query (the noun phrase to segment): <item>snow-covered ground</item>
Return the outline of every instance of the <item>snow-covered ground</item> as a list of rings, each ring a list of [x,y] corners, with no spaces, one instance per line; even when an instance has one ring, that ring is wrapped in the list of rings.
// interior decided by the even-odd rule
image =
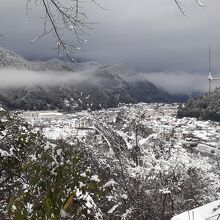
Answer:
[[[218,220],[220,217],[220,200],[219,200],[212,202],[194,209],[187,211],[183,213],[172,218],[171,220]]]

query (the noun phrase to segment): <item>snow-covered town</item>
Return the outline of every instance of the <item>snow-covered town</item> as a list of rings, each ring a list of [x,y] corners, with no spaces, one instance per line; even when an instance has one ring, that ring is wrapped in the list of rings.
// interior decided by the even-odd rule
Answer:
[[[50,140],[57,140],[61,139],[73,143],[74,141],[83,142],[91,147],[91,151],[97,158],[100,164],[105,167],[111,165],[113,170],[117,170],[117,166],[114,161],[115,150],[119,148],[123,150],[125,155],[120,156],[124,162],[124,172],[129,181],[140,181],[142,189],[151,198],[153,190],[157,190],[157,195],[163,198],[163,219],[166,219],[166,213],[173,213],[174,217],[171,220],[218,220],[220,212],[219,208],[220,187],[219,166],[220,146],[220,123],[209,121],[201,121],[194,118],[177,118],[178,104],[166,104],[155,103],[150,104],[142,103],[139,104],[121,105],[116,108],[93,111],[84,111],[67,114],[54,111],[40,112],[21,112],[20,116],[34,126],[35,130],[39,130]],[[106,185],[111,185],[117,193],[122,193],[119,197],[127,199],[129,191],[120,188],[120,185],[117,180],[113,175]],[[195,180],[197,185],[201,184],[204,180],[206,187],[200,185],[200,189],[196,186],[191,185],[193,191],[182,192],[186,184],[194,184]],[[116,204],[111,207],[108,213],[112,214],[120,212],[120,204]],[[144,182],[147,178],[156,188],[151,189],[150,185],[145,186]],[[196,178],[194,173],[196,170],[203,175],[203,180]],[[132,211],[129,207],[122,216],[126,219]],[[112,202],[117,200],[115,195],[108,198]],[[192,193],[196,194],[191,199]],[[181,214],[181,210],[187,211]]]
[[[220,155],[220,149],[219,145],[220,141],[220,123],[209,121],[200,121],[194,118],[186,118],[178,119],[176,116],[179,104],[149,104],[141,103],[136,105],[124,105],[113,109],[94,111],[84,111],[71,114],[66,114],[54,111],[34,111],[22,112],[20,116],[42,131],[47,138],[57,140],[57,139],[76,138],[86,138],[87,134],[95,132],[96,130],[95,124],[97,121],[102,122],[109,126],[115,125],[120,118],[120,115],[124,117],[126,115],[125,121],[123,126],[115,126],[117,133],[123,137],[126,142],[129,138],[129,133],[123,132],[123,128],[127,127],[126,123],[135,120],[143,125],[147,128],[153,129],[151,136],[156,136],[166,140],[171,139],[187,148],[198,151],[205,154],[216,155]],[[139,135],[138,140],[140,143],[144,143],[145,139],[140,136]]]

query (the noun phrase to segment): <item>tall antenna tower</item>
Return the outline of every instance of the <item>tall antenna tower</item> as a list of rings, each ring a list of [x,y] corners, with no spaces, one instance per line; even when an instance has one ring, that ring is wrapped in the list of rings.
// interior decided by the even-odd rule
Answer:
[[[209,45],[209,73],[208,77],[209,87],[209,95],[210,97],[212,86],[211,88],[212,84],[211,85],[212,81],[216,80],[220,80],[220,78],[213,78],[212,75],[211,70],[212,72],[211,67],[211,45]]]
[[[208,77],[209,87],[209,97],[211,93],[211,83],[213,79],[211,73],[211,45],[209,45],[209,73]]]

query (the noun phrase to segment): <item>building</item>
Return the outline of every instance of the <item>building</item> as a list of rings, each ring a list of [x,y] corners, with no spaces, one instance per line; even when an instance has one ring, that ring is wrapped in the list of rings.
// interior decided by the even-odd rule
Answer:
[[[63,113],[62,113],[55,111],[28,111],[26,112],[22,112],[19,116],[23,118],[27,121],[32,122],[30,121],[35,122],[44,121],[51,121],[63,116]]]

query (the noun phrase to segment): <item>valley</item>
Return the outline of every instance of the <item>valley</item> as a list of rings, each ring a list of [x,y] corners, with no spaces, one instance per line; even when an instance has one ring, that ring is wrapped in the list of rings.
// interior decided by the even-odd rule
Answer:
[[[102,168],[107,172],[109,165],[114,172],[109,175],[110,181],[114,185],[113,189],[128,199],[127,204],[129,208],[122,213],[120,205],[115,206],[111,214],[112,216],[120,214],[127,215],[132,206],[129,200],[129,193],[135,196],[135,200],[139,205],[139,198],[133,184],[138,180],[138,189],[146,196],[150,198],[154,195],[159,200],[153,205],[158,207],[158,211],[169,219],[173,214],[177,214],[197,206],[202,205],[215,200],[220,196],[219,191],[219,164],[220,150],[219,146],[220,140],[220,127],[219,123],[210,121],[200,121],[195,118],[185,118],[179,119],[176,117],[179,105],[175,104],[151,103],[153,104],[142,103],[136,104],[122,105],[116,108],[105,109],[94,111],[83,111],[69,114],[65,114],[52,111],[40,112],[23,112],[19,115],[33,125],[36,131],[41,131],[49,141],[54,142],[59,140],[63,140],[71,144],[83,144],[92,157],[96,159]],[[127,183],[131,186],[128,191],[118,182],[123,181],[120,172],[120,164],[116,161],[123,161],[123,170]],[[116,195],[112,195],[110,201],[115,202],[119,199]],[[160,209],[165,198],[164,211]],[[190,186],[195,191],[188,191]]]

